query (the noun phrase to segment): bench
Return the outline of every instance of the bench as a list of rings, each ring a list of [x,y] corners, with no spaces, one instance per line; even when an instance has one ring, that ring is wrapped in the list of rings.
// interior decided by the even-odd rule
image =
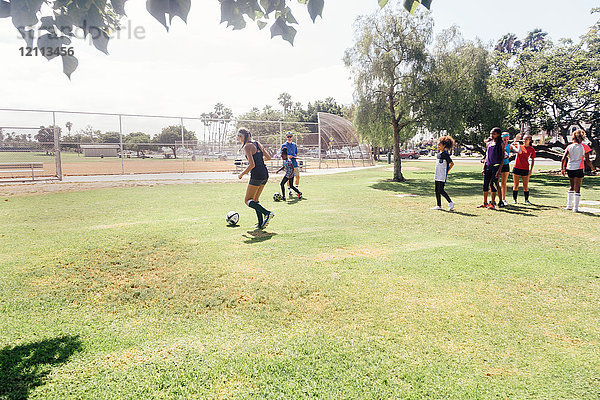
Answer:
[[[18,163],[0,163],[0,173],[22,173],[31,171],[32,180],[35,180],[35,171],[43,171],[44,167],[42,162],[20,162]]]
[[[234,162],[235,169],[235,173],[240,174],[248,165],[248,161],[244,159],[235,159]],[[272,160],[265,163],[266,166],[269,172],[274,173],[281,168],[281,162],[278,160]],[[302,160],[298,160],[298,167],[300,172],[306,172],[307,164]]]

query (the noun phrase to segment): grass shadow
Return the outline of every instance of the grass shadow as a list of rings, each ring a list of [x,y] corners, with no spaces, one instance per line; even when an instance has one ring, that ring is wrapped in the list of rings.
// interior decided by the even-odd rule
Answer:
[[[256,229],[251,231],[247,231],[247,234],[242,235],[245,238],[244,243],[252,244],[255,243],[263,242],[270,239],[274,236],[278,234],[274,232],[268,232],[258,229]]]
[[[25,399],[29,396],[29,392],[36,387],[44,384],[44,379],[50,372],[52,367],[65,363],[74,353],[80,351],[82,343],[78,336],[62,336],[56,338],[43,340],[29,344],[11,347],[7,346],[0,350],[0,398],[10,400]]]
[[[433,197],[435,194],[433,177],[431,172],[426,171],[422,172],[412,172],[412,177],[404,182],[395,182],[388,180],[382,180],[369,186],[372,189],[424,196]],[[449,176],[449,180],[446,186],[446,190],[451,197],[464,197],[477,195],[481,195],[483,190],[483,178],[480,173],[472,172],[452,172]],[[568,186],[568,181],[566,182],[559,177],[542,175],[534,175],[530,182],[530,188],[535,195],[549,195],[554,193],[544,189],[545,186]],[[508,187],[509,194],[512,190],[512,182],[509,178]]]

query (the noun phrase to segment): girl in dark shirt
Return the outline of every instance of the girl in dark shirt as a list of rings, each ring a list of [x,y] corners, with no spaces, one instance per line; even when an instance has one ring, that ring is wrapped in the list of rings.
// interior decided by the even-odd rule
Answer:
[[[240,180],[245,174],[250,173],[250,180],[248,184],[244,201],[248,206],[256,211],[258,222],[257,228],[262,229],[268,224],[275,214],[267,210],[259,204],[259,198],[268,180],[268,171],[264,163],[265,159],[267,161],[271,160],[271,156],[258,141],[251,141],[251,133],[245,128],[241,128],[238,132],[238,139],[243,145],[242,149],[248,161],[248,166],[238,177]]]

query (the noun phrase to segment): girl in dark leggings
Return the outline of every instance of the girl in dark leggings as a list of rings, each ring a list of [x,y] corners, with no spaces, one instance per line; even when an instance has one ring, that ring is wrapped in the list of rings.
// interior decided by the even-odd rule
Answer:
[[[289,187],[297,193],[299,200],[302,196],[302,193],[293,185],[294,175],[295,177],[295,172],[292,161],[289,159],[288,154],[287,148],[283,147],[281,152],[281,156],[283,161],[283,165],[277,172],[277,173],[285,169],[285,175],[281,182],[281,191],[284,202],[286,200],[285,195],[285,184],[289,181]]]
[[[497,192],[501,191],[498,182],[500,175],[500,169],[503,163],[505,156],[504,146],[503,146],[501,137],[502,131],[500,128],[496,127],[491,130],[491,140],[488,142],[487,147],[484,168],[481,174],[484,176],[483,191],[484,202],[477,208],[484,208],[495,209],[495,200]],[[491,202],[488,204],[488,193],[491,187]],[[499,198],[501,198],[501,192]]]
[[[246,128],[241,128],[238,132],[238,139],[243,144],[242,148],[248,161],[248,166],[238,177],[240,180],[245,174],[250,173],[250,180],[246,191],[245,202],[248,206],[256,211],[258,221],[257,228],[262,229],[267,225],[274,216],[274,213],[267,210],[259,204],[259,198],[268,180],[268,171],[264,163],[265,160],[269,161],[271,156],[258,141],[251,142],[251,134]]]
[[[442,195],[449,203],[449,211],[454,210],[454,204],[449,196],[444,189],[448,174],[450,170],[454,165],[454,164],[450,157],[449,152],[454,147],[454,141],[452,137],[448,136],[443,136],[438,139],[438,151],[435,174],[435,191],[437,206],[432,208],[435,210],[442,210],[441,203],[441,199]]]

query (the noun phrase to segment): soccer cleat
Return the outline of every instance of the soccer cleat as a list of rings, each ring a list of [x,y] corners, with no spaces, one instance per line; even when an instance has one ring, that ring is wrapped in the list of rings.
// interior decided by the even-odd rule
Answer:
[[[269,212],[269,213],[265,218],[261,227],[261,229],[267,226],[270,221],[275,215],[273,212]]]
[[[452,211],[453,210],[455,205],[454,202],[450,202],[448,206],[449,211]]]
[[[495,204],[493,203],[489,203],[487,207],[488,208],[486,209],[495,210]]]
[[[292,198],[293,196],[293,194],[291,188],[288,192],[289,197]]]
[[[513,200],[512,204],[517,204],[517,200]]]
[[[477,208],[486,208],[488,207],[488,203],[483,203],[479,205],[478,204]]]
[[[505,207],[505,204],[503,200],[500,200],[498,204],[498,207]]]
[[[432,207],[431,210],[442,210],[444,209],[440,206],[434,206],[436,207]]]
[[[297,194],[298,198],[298,199],[302,199],[302,193],[300,192]]]
[[[532,203],[528,200],[527,200],[523,203],[527,205],[532,205]]]

